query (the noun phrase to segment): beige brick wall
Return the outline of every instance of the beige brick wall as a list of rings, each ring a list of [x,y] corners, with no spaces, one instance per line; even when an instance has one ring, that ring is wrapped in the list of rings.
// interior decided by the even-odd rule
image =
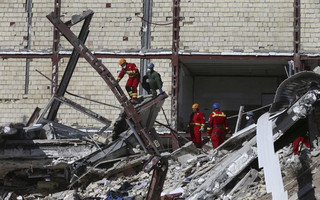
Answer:
[[[269,0],[258,1],[252,0],[217,0],[213,1],[209,0],[193,1],[181,1],[181,15],[183,19],[180,23],[180,48],[186,51],[215,52],[232,52],[236,51],[247,52],[267,52],[271,51],[282,52],[292,52],[293,45],[292,41],[293,33],[293,0],[279,0],[281,1]]]
[[[171,50],[172,44],[172,24],[171,24],[173,20],[172,17],[173,16],[172,9],[172,5],[173,5],[172,1],[162,0],[154,0],[153,3],[152,13],[151,34],[151,48],[156,49],[167,49]]]
[[[320,6],[319,1],[313,0],[309,0],[305,1],[301,1],[301,52],[304,53],[319,53],[320,47],[320,33],[319,29],[320,25]]]
[[[63,1],[61,12],[64,16],[64,21],[71,19],[72,15],[79,14],[83,11],[90,9],[95,12],[90,24],[90,33],[87,40],[87,45],[91,50],[98,51],[104,50],[105,51],[111,50],[132,49],[138,50],[141,46],[140,33],[142,22],[136,15],[142,15],[142,0],[131,0],[130,2],[113,0],[106,1],[102,0],[96,0],[85,3],[82,1]],[[70,45],[64,38],[61,39],[62,49],[70,49]],[[74,32],[79,33],[82,23],[72,28]],[[107,3],[111,5],[107,7]]]
[[[34,59],[30,62],[30,66],[29,87],[28,94],[25,94],[25,77],[26,59],[7,59],[1,61],[0,64],[4,66],[0,71],[0,75],[1,79],[0,84],[0,90],[1,94],[0,101],[0,125],[11,123],[9,122],[22,122],[26,123],[36,107],[43,108],[47,102],[50,97],[50,82],[43,78],[39,73],[35,71],[36,69],[51,77],[50,73],[51,69],[47,66],[51,66],[50,60],[46,59]]]
[[[27,25],[26,20],[27,14],[25,10],[25,0],[15,0],[13,1],[6,1],[6,3],[3,1],[0,2],[0,38],[0,50],[3,51],[3,50],[18,51],[24,49],[27,41],[23,38],[27,36]]]
[[[32,0],[32,26],[31,31],[32,29],[31,42],[31,50],[36,51],[52,51],[53,35],[53,26],[45,16],[54,11],[54,1],[50,0]]]

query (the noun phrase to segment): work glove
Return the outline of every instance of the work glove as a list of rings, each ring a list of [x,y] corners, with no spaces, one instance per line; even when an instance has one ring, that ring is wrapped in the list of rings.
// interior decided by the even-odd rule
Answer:
[[[228,138],[232,137],[232,131],[231,133],[230,129],[226,135],[227,140]]]
[[[159,93],[162,94],[163,94],[163,90],[161,89],[159,89]]]

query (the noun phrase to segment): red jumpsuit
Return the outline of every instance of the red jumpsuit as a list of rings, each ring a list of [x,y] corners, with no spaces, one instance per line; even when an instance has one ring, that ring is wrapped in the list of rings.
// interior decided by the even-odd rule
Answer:
[[[294,155],[298,155],[299,153],[299,149],[300,141],[308,148],[310,148],[310,143],[309,138],[304,137],[300,136],[301,137],[297,137],[293,142],[293,149]]]
[[[224,113],[218,109],[215,109],[214,112],[211,113],[209,117],[209,127],[207,128],[207,132],[210,137],[211,134],[211,139],[213,147],[216,148],[225,141],[225,136],[229,131],[227,119],[225,113]]]
[[[193,112],[190,116],[190,120],[188,126],[189,124],[190,129],[190,133],[192,142],[194,143],[197,148],[202,148],[201,139],[201,133],[200,129],[205,127],[205,118],[202,112],[198,111],[197,112]]]
[[[125,87],[131,99],[136,100],[137,98],[137,88],[140,81],[140,74],[138,69],[134,63],[127,63],[125,67],[122,67],[122,69],[118,76],[117,80],[119,81],[123,78],[125,74],[127,74],[129,75],[129,79],[128,79]]]

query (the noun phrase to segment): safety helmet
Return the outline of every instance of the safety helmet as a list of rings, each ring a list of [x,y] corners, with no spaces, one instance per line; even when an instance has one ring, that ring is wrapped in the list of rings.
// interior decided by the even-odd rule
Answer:
[[[214,108],[212,109],[219,109],[220,107],[219,103],[214,103],[212,107]]]
[[[126,64],[126,60],[123,58],[121,58],[118,62],[118,63],[120,66],[124,64],[125,62]]]
[[[192,105],[192,109],[198,109],[199,108],[199,104],[196,103]]]
[[[250,116],[254,116],[253,112],[251,111],[250,111],[246,113],[248,114],[246,115]]]
[[[154,64],[153,63],[149,63],[147,67],[150,68],[154,68]]]

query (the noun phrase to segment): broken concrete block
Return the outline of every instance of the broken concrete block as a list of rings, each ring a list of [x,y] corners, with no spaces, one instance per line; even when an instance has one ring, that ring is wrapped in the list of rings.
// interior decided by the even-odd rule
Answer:
[[[108,144],[108,138],[105,137],[101,135],[95,134],[93,135],[93,139],[97,142],[104,144]]]

